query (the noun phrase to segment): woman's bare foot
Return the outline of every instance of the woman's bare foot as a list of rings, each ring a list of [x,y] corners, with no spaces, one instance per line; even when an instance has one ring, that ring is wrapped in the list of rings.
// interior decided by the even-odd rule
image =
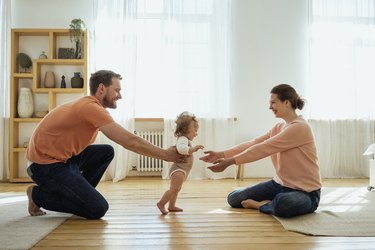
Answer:
[[[170,207],[168,208],[169,212],[181,212],[184,210],[178,207],[174,206],[175,207]]]
[[[163,205],[159,202],[158,201],[157,206],[158,208],[163,215],[167,215],[168,213],[169,212],[165,209],[164,205]]]
[[[259,207],[270,202],[270,200],[266,200],[262,201],[259,202],[251,199],[248,199],[243,201],[242,200],[241,204],[244,208],[253,209],[259,209]]]
[[[36,185],[32,185],[28,187],[26,192],[28,197],[28,211],[31,216],[39,216],[44,215],[47,213],[43,211],[33,202],[32,197],[32,191],[35,186]]]

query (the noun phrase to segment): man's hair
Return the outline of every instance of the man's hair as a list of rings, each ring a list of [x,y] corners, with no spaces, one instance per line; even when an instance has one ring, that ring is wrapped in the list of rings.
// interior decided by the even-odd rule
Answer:
[[[90,94],[93,95],[95,94],[97,90],[100,83],[104,84],[107,87],[111,85],[112,83],[112,78],[114,77],[120,79],[118,80],[122,80],[122,79],[121,75],[109,70],[99,70],[92,74],[91,75],[89,83],[90,90]]]

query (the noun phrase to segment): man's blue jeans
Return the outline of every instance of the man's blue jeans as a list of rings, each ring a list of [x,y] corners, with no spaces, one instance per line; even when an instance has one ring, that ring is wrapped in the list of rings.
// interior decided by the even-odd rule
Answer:
[[[271,200],[270,202],[259,207],[259,211],[268,214],[270,214],[281,217],[291,217],[314,212],[318,207],[320,199],[320,189],[310,192],[306,192],[285,187],[272,180],[266,182],[260,183],[253,186],[231,192],[228,196],[227,200],[230,205],[235,208],[244,208],[240,203],[244,200],[251,199],[257,201]]]
[[[61,212],[70,213],[89,219],[97,219],[104,216],[109,206],[105,199],[95,188],[112,160],[114,156],[114,151],[112,146],[108,145],[90,145],[78,155],[71,158],[66,162],[61,162],[49,164],[38,164],[34,163],[29,166],[28,173],[38,186],[33,187],[32,198],[37,206],[44,208],[48,210]]]

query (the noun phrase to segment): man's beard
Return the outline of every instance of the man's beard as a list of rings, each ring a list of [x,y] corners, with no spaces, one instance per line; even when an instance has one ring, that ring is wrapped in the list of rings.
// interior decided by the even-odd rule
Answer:
[[[105,96],[103,100],[104,105],[105,107],[114,109],[118,107],[117,106],[116,102],[112,100],[112,101],[107,97],[109,96]]]

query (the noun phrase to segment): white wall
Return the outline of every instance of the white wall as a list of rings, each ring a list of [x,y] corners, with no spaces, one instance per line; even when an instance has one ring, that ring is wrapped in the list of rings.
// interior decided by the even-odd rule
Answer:
[[[238,143],[264,134],[278,121],[269,110],[269,93],[272,87],[280,83],[287,83],[293,85],[303,96],[307,67],[307,0],[235,0],[233,8],[232,63],[233,67],[232,72],[233,77],[232,82],[234,86],[233,103],[233,114],[238,118],[236,142]],[[250,164],[245,170],[245,176],[272,176],[273,169],[269,159]]]
[[[11,0],[12,16],[12,28],[69,28],[70,21],[75,18],[79,18],[85,21],[89,28],[92,27],[93,17],[93,0]]]
[[[233,22],[232,45],[232,53],[233,115],[238,118],[236,142],[238,143],[255,137],[265,133],[278,121],[268,109],[269,92],[272,87],[280,83],[288,83],[294,86],[300,94],[304,95],[304,87],[307,70],[307,26],[308,0],[234,0],[232,16]],[[82,18],[90,28],[93,24],[93,0],[12,0],[12,18],[13,28],[67,28],[71,20],[75,18]],[[266,159],[249,165],[245,170],[245,176],[264,177],[273,175],[273,170],[270,161]]]

